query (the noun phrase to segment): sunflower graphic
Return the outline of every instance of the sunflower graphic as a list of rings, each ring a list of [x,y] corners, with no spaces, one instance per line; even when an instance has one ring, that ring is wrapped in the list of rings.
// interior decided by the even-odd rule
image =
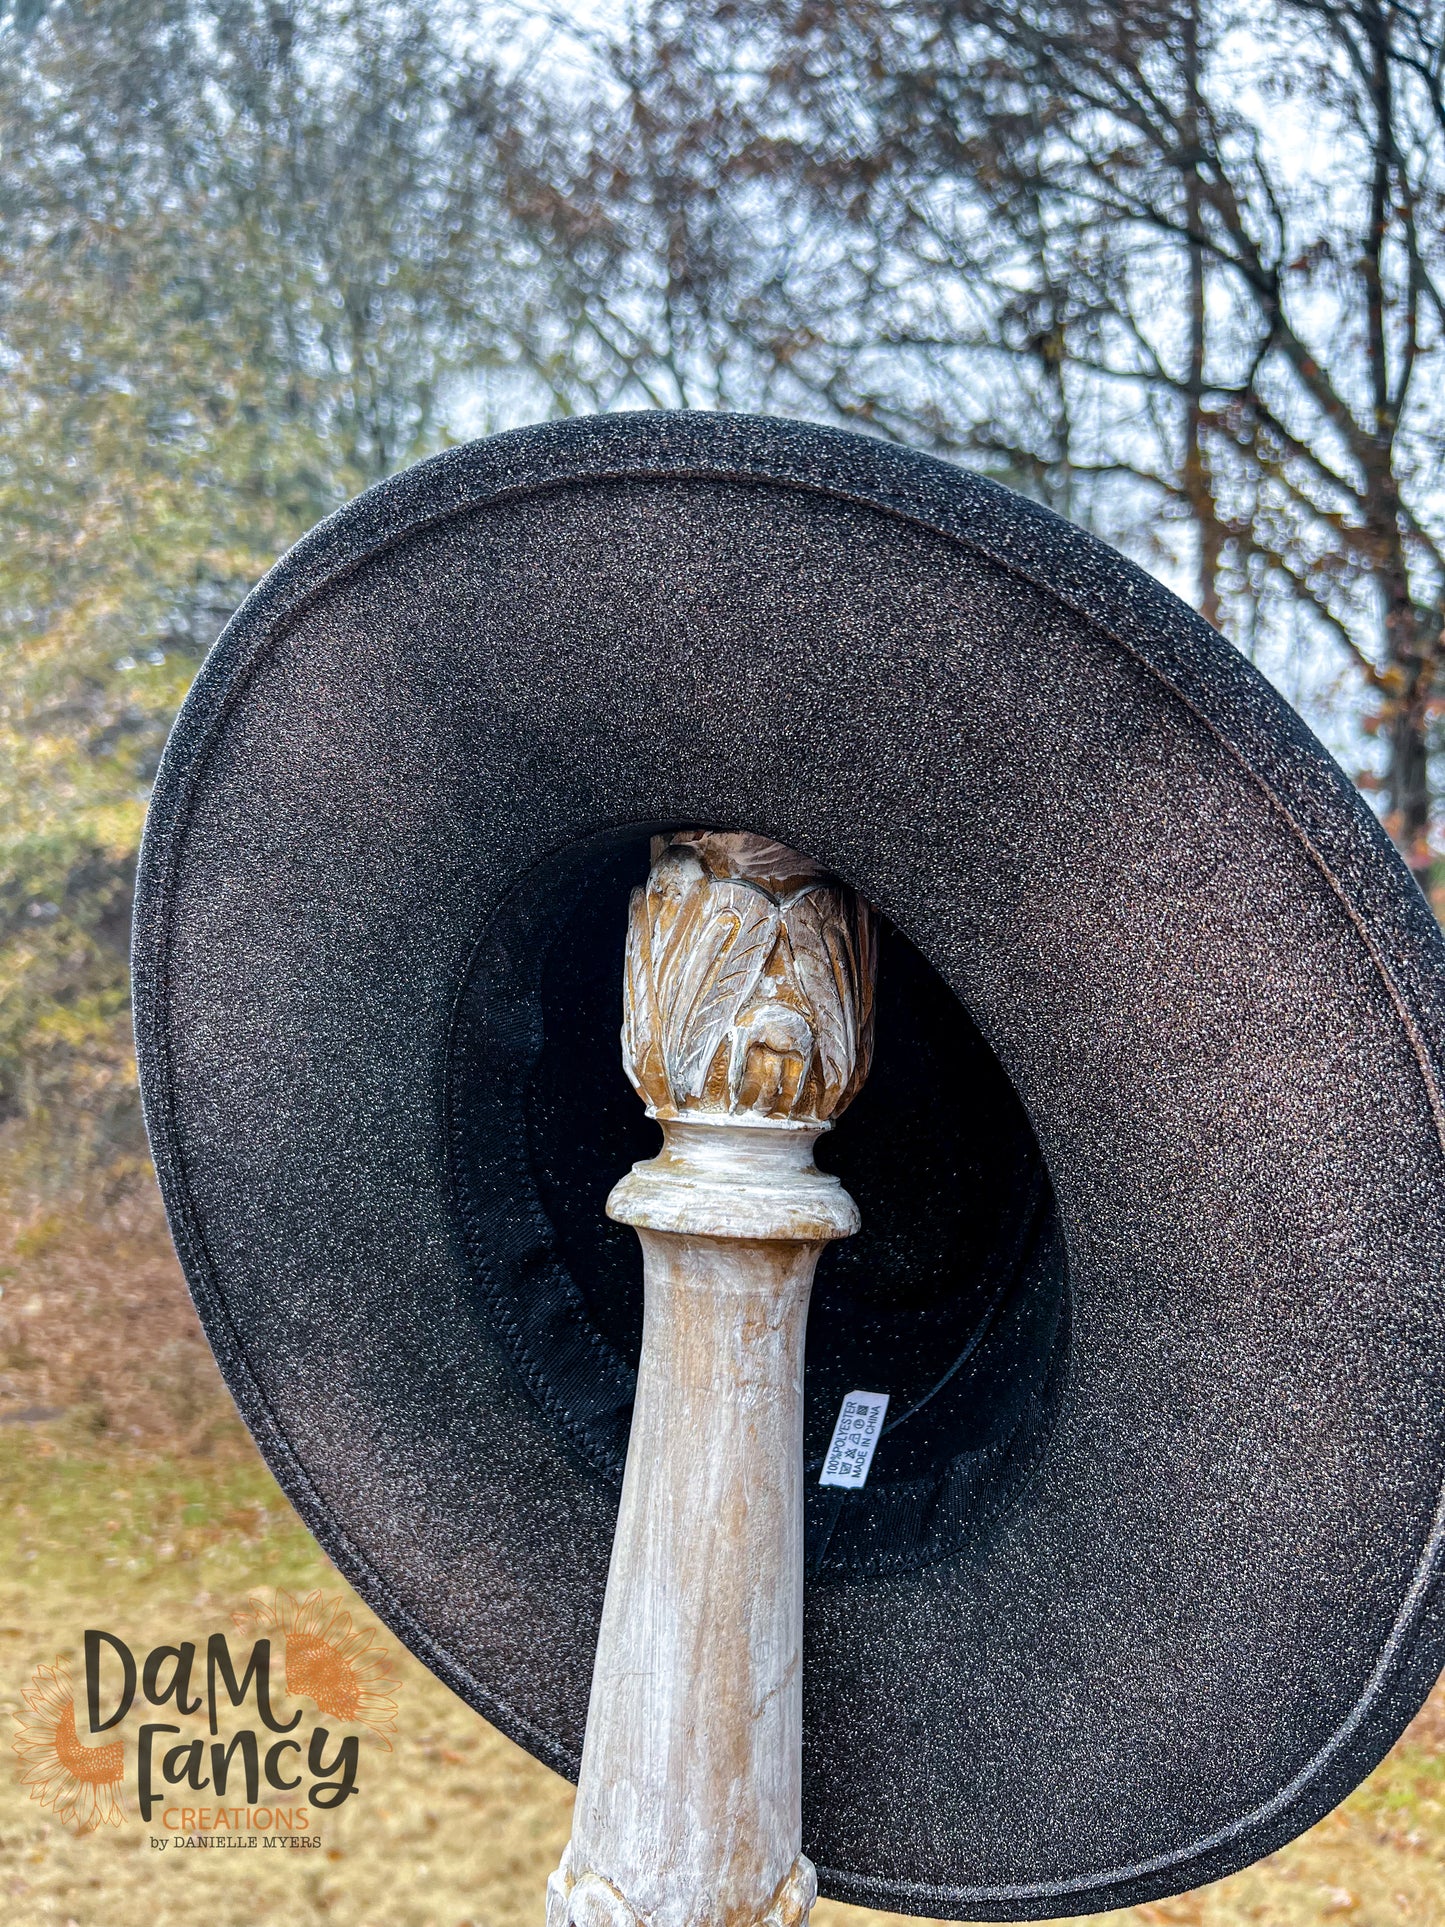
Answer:
[[[31,1789],[28,1797],[53,1808],[57,1816],[82,1836],[104,1824],[119,1825],[124,1811],[120,1788],[124,1770],[124,1746],[120,1739],[95,1748],[82,1744],[78,1737],[72,1682],[63,1660],[52,1666],[38,1666],[23,1697],[30,1714],[12,1714],[22,1730],[11,1742],[21,1762],[20,1781]]]
[[[284,1638],[285,1687],[290,1696],[309,1698],[321,1713],[368,1728],[388,1752],[392,1746],[386,1735],[396,1730],[396,1702],[390,1695],[400,1682],[390,1674],[388,1654],[376,1646],[373,1631],[356,1629],[340,1598],[314,1591],[299,1601],[286,1592],[277,1592],[271,1601],[254,1594],[245,1607],[233,1615],[233,1622],[241,1632],[278,1633]]]

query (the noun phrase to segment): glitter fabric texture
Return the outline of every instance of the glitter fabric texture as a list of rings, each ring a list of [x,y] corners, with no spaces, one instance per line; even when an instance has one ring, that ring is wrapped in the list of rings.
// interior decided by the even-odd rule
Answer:
[[[570,1042],[547,956],[575,895],[660,826],[748,828],[800,847],[866,894],[907,949],[894,981],[946,983],[989,1070],[959,1087],[947,1054],[896,1042],[883,1103],[919,1137],[977,1097],[1009,1112],[1022,1186],[1052,1188],[1001,1313],[947,1238],[877,1243],[867,1302],[876,1371],[890,1368],[889,1292],[897,1286],[899,1374],[919,1370],[958,1293],[979,1290],[979,1343],[921,1425],[879,1445],[878,1498],[821,1523],[806,1623],[805,1843],[828,1895],[935,1917],[1029,1919],[1115,1907],[1215,1879],[1291,1838],[1334,1804],[1382,1757],[1445,1663],[1437,1590],[1445,1464],[1445,1174],[1440,1087],[1445,953],[1424,902],[1351,787],[1292,712],[1217,635],[1143,573],[1047,513],[941,463],[828,430],[745,418],[654,414],[531,429],[447,453],[370,492],[316,530],[268,576],[218,641],[177,724],[158,779],[142,857],[133,959],[143,1096],[172,1229],[209,1337],[245,1417],[303,1518],[386,1623],[478,1710],[556,1769],[575,1772],[616,1502],[615,1457],[627,1416],[625,1254],[568,1223],[569,1062],[590,1089],[600,1019]],[[874,1218],[899,1224],[954,1209],[934,1168],[897,1160]],[[613,970],[602,917],[569,927],[576,981]],[[820,1274],[818,1373],[830,1385],[827,1319],[850,1316]]]

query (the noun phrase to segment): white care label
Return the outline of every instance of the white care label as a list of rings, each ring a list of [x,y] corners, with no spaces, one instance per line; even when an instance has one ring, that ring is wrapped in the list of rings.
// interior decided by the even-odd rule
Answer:
[[[845,1396],[836,1422],[819,1481],[822,1486],[860,1488],[865,1484],[889,1402],[889,1394],[854,1391]]]

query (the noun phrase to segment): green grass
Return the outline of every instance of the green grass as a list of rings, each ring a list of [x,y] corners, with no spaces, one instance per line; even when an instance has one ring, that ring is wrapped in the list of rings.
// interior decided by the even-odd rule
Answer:
[[[14,1425],[0,1432],[0,1475],[7,1497],[4,1531],[12,1573],[23,1575],[25,1586],[54,1600],[71,1593],[78,1601],[113,1600],[148,1610],[158,1601],[192,1600],[199,1592],[221,1596],[256,1585],[288,1587],[319,1584],[330,1567],[254,1453],[238,1453],[223,1460],[171,1461],[121,1453],[103,1455],[65,1448],[36,1451],[39,1442]]]

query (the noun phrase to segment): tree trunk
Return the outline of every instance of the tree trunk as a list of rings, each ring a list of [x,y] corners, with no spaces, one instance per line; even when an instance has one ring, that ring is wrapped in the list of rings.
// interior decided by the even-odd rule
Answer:
[[[1427,736],[1429,702],[1433,691],[1435,660],[1415,611],[1403,535],[1399,483],[1395,467],[1401,398],[1392,379],[1383,257],[1392,218],[1397,160],[1392,65],[1393,22],[1379,0],[1363,0],[1359,16],[1371,59],[1369,86],[1373,114],[1369,222],[1362,259],[1366,306],[1366,342],[1372,398],[1373,434],[1366,479],[1371,558],[1383,605],[1385,653],[1390,684],[1384,714],[1389,759],[1385,779],[1389,829],[1421,886],[1428,890],[1431,868],[1429,837],[1432,804]]]
[[[1429,842],[1433,801],[1429,767],[1428,734],[1429,707],[1435,679],[1436,650],[1430,646],[1415,613],[1397,514],[1381,513],[1376,530],[1376,542],[1382,554],[1376,574],[1386,604],[1384,628],[1392,688],[1385,705],[1388,758],[1385,780],[1388,811],[1387,826],[1422,888],[1429,890],[1433,860]],[[1395,495],[1392,479],[1380,484],[1381,510],[1394,509]]]
[[[1201,218],[1201,183],[1199,169],[1201,118],[1198,0],[1188,0],[1184,16],[1184,78],[1186,90],[1184,182],[1188,269],[1189,362],[1186,387],[1186,443],[1181,482],[1196,526],[1198,545],[1198,605],[1203,618],[1220,628],[1223,615],[1217,588],[1223,543],[1204,440],[1203,401],[1207,327],[1205,265]]]

